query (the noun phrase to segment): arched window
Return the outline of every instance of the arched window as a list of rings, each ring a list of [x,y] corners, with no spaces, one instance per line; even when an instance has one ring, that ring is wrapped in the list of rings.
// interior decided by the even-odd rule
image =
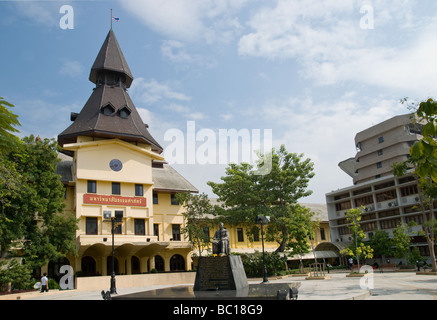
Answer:
[[[81,265],[82,272],[83,276],[95,276],[96,274],[96,264],[95,260],[91,257],[90,256],[86,256],[82,258]]]
[[[185,262],[184,258],[180,255],[178,254],[176,254],[172,256],[170,260],[170,270],[173,271],[185,271]]]
[[[134,256],[132,256],[131,261],[131,273],[134,274],[140,274],[140,261],[138,257]]]
[[[160,272],[163,272],[164,270],[164,261],[162,257],[158,255],[156,255],[155,258],[155,269]]]

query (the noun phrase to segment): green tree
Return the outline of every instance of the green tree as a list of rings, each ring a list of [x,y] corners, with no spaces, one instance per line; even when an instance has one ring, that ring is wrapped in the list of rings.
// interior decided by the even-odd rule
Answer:
[[[222,183],[207,182],[227,210],[222,214],[227,218],[228,223],[236,225],[245,225],[249,231],[254,230],[253,226],[257,215],[270,216],[271,220],[267,229],[266,239],[274,239],[279,245],[277,251],[282,252],[293,242],[294,232],[296,222],[304,229],[310,222],[309,215],[301,215],[307,219],[293,219],[299,213],[296,205],[299,199],[308,196],[313,192],[307,190],[310,179],[314,176],[313,169],[313,164],[310,159],[303,159],[304,155],[287,152],[283,144],[278,151],[272,150],[271,154],[260,155],[256,167],[246,163],[236,164],[230,164],[226,169],[226,176],[222,177]],[[266,161],[271,161],[271,170],[262,174]]]
[[[374,234],[370,239],[369,242],[370,242],[370,246],[374,249],[374,255],[377,256],[381,256],[381,257],[383,261],[385,256],[390,256],[393,254],[392,247],[392,242],[387,232],[383,230],[376,230]]]
[[[8,156],[8,160],[14,164],[16,172],[19,177],[19,194],[13,193],[3,202],[9,204],[2,207],[2,218],[3,222],[0,226],[0,244],[3,255],[12,245],[18,246],[23,250],[26,263],[33,268],[39,267],[51,260],[56,260],[68,253],[75,254],[75,232],[77,228],[77,220],[72,216],[62,214],[64,206],[64,189],[59,176],[54,172],[59,161],[58,156],[59,147],[55,139],[37,139],[32,135],[22,140],[23,147],[15,152],[11,152]]]
[[[13,134],[19,132],[16,128],[17,126],[21,126],[17,116],[8,108],[14,108],[14,105],[8,102],[2,97],[0,97],[0,155],[3,155],[11,151],[16,149],[19,145],[19,138]]]
[[[437,223],[434,218],[434,201],[437,197],[437,142],[435,138],[437,135],[437,102],[432,99],[429,99],[418,104],[412,103],[408,106],[414,110],[412,117],[413,121],[422,128],[422,138],[415,142],[410,150],[410,158],[402,163],[394,165],[394,175],[399,176],[406,174],[407,170],[413,168],[413,173],[418,181],[418,186],[419,200],[424,222],[422,225],[423,229],[423,234],[426,239],[431,257],[432,271],[437,272],[435,248],[436,234],[435,229],[429,226]],[[429,207],[429,218],[426,212],[426,207]],[[408,99],[406,98],[401,102],[408,103]]]
[[[354,208],[346,211],[346,220],[350,223],[349,228],[351,230],[352,238],[352,243],[346,248],[341,250],[340,253],[356,258],[359,271],[360,265],[360,258],[371,259],[374,251],[369,244],[364,244],[363,240],[366,236],[362,229],[360,225],[362,211],[358,208]]]
[[[19,263],[15,258],[11,260],[0,260],[0,270],[3,270],[0,273],[0,291],[6,291],[9,283],[13,284],[12,285],[12,290],[17,289],[29,289],[32,283],[31,275],[32,271],[28,265]]]
[[[11,231],[4,228],[4,224],[11,221],[5,216],[5,208],[11,205],[11,198],[19,196],[22,181],[20,176],[16,169],[15,163],[9,159],[6,155],[12,151],[17,151],[20,145],[19,138],[13,134],[19,131],[15,127],[20,125],[18,118],[9,108],[15,107],[0,96],[0,239],[3,237],[8,237],[8,235]],[[0,240],[0,258],[4,247],[4,245]]]
[[[187,235],[191,244],[199,250],[199,256],[201,256],[204,249],[208,248],[211,242],[208,234],[205,230],[205,228],[209,228],[213,226],[214,222],[212,218],[215,212],[213,207],[206,194],[194,195],[190,193],[181,193],[177,195],[179,203],[186,209],[183,213],[186,227],[182,228],[182,233]]]
[[[396,228],[393,229],[393,235],[392,242],[395,247],[394,252],[394,256],[399,259],[407,257],[407,256],[410,251],[411,237],[408,233],[407,225],[403,224],[399,224]]]

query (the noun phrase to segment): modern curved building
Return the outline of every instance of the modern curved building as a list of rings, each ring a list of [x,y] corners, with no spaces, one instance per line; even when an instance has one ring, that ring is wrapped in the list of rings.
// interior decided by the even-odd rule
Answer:
[[[332,242],[343,243],[351,242],[351,234],[345,214],[350,208],[363,208],[361,226],[368,239],[378,230],[387,231],[391,237],[392,232],[399,224],[414,221],[417,225],[409,229],[412,236],[412,245],[418,247],[422,256],[429,256],[429,249],[424,237],[418,236],[415,232],[422,229],[421,225],[424,221],[424,214],[419,207],[419,195],[416,181],[411,173],[401,177],[394,177],[392,164],[402,162],[408,159],[411,146],[422,137],[422,125],[413,119],[411,113],[391,118],[356,134],[355,143],[357,150],[356,156],[339,163],[340,167],[354,179],[352,186],[327,193],[326,197]],[[426,219],[435,218],[437,213],[433,212],[433,218],[426,212]]]

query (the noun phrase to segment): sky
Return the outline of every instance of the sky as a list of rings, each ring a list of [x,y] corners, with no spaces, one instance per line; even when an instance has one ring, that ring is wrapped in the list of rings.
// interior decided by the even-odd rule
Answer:
[[[352,179],[338,167],[338,163],[356,155],[354,135],[368,127],[409,111],[399,100],[407,97],[412,101],[421,101],[435,96],[437,83],[437,2],[432,0],[184,0],[42,1],[0,1],[1,66],[0,95],[15,105],[13,112],[18,115],[21,124],[19,136],[38,135],[44,138],[54,138],[71,124],[70,113],[80,111],[90,96],[95,85],[88,80],[90,69],[110,28],[112,11],[118,19],[112,26],[134,78],[129,94],[152,135],[167,151],[181,145],[185,147],[184,162],[171,164],[201,192],[214,196],[206,181],[220,182],[227,165],[224,161],[205,161],[205,148],[209,156],[231,148],[231,144],[220,144],[220,132],[240,131],[249,134],[249,143],[254,146],[279,148],[283,144],[289,152],[301,154],[313,161],[315,174],[309,185],[312,195],[300,201],[308,203],[326,203],[325,193],[352,185]],[[242,141],[237,159],[242,160],[246,150]],[[194,132],[199,141],[192,143],[190,132]],[[195,161],[188,161],[191,152],[195,152]],[[177,138],[176,132],[181,133],[183,140]]]

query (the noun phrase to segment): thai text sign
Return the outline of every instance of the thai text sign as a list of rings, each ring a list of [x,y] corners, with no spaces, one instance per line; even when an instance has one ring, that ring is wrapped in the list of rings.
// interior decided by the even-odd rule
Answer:
[[[104,195],[88,194],[84,194],[84,204],[91,204],[114,205],[137,206],[143,207],[147,206],[147,199],[143,197],[126,197],[120,196]]]

